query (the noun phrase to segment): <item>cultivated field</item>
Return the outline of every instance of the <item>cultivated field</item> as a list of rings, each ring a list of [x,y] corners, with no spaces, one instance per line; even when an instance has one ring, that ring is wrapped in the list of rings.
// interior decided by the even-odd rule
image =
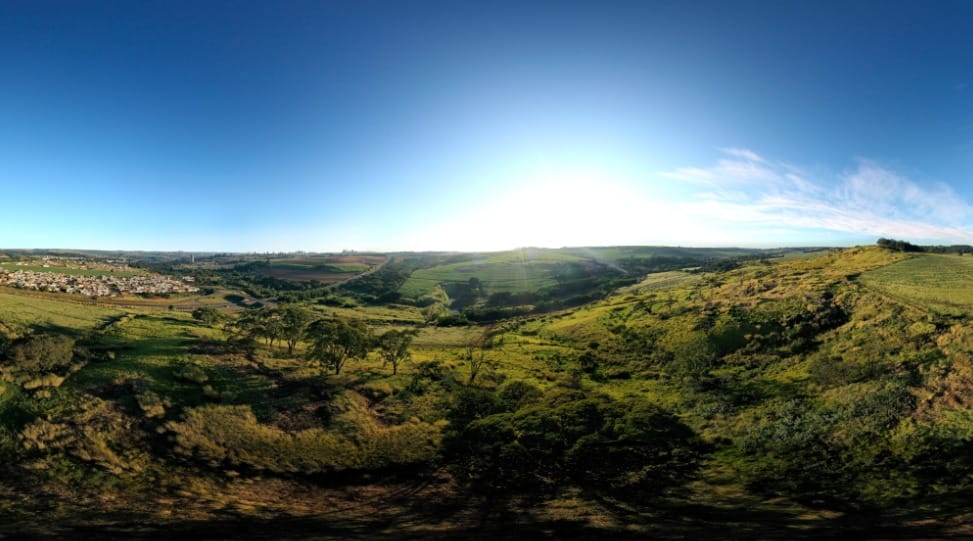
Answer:
[[[860,279],[862,283],[874,287],[891,296],[909,302],[922,304],[947,313],[958,314],[967,314],[973,311],[973,257],[956,255],[922,254],[888,266],[864,273]]]
[[[285,280],[302,281],[317,281],[326,284],[341,282],[383,264],[387,258],[383,256],[302,256],[268,260],[267,265],[262,265],[253,269],[259,274]]]
[[[520,249],[511,251],[481,254],[471,254],[467,260],[432,267],[415,271],[399,290],[402,295],[408,298],[416,298],[430,291],[438,284],[463,283],[474,277],[479,279],[487,293],[533,291],[555,285],[554,272],[558,265],[585,261],[585,258],[558,250],[530,249]]]

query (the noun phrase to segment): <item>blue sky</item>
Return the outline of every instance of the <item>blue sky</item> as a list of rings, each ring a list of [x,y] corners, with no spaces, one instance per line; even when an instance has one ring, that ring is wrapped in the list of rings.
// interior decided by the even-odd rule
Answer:
[[[529,246],[648,244],[767,246],[869,244],[881,235],[927,243],[973,243],[973,5],[959,2],[549,2],[365,1],[331,2],[53,2],[0,2],[0,247],[25,247],[241,251],[428,250],[487,250]]]

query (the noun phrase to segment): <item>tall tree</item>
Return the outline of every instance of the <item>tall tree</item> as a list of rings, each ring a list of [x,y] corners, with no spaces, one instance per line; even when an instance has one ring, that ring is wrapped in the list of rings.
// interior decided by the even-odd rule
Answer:
[[[277,309],[281,316],[283,326],[282,335],[288,347],[288,354],[293,354],[294,347],[304,338],[307,328],[313,317],[312,313],[306,309],[295,305],[284,305]]]
[[[409,350],[414,337],[418,334],[416,330],[396,330],[392,329],[378,337],[377,342],[379,353],[383,360],[383,367],[387,364],[391,364],[393,369],[393,376],[397,373],[398,365],[403,361],[411,358],[411,354]]]
[[[274,342],[284,338],[285,326],[282,313],[277,309],[265,307],[258,310],[258,317],[262,324],[262,328],[264,336],[267,340],[269,345],[273,347]]]
[[[308,335],[312,342],[312,346],[307,354],[308,358],[318,362],[327,368],[334,370],[335,375],[339,374],[346,361],[350,359],[362,359],[368,354],[372,340],[371,333],[365,324],[359,320],[346,321],[335,319],[321,319],[310,324],[308,328]]]
[[[217,309],[210,307],[199,307],[192,311],[192,317],[206,325],[215,325],[223,320],[223,314]]]
[[[232,341],[246,341],[254,343],[259,338],[264,336],[265,332],[263,323],[257,312],[251,311],[245,311],[235,320],[227,326],[229,337]]]

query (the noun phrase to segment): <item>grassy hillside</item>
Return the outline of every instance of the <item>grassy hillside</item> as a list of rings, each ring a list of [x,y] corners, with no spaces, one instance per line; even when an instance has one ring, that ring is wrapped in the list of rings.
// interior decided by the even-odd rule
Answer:
[[[947,313],[959,315],[968,315],[973,309],[973,257],[956,255],[918,254],[910,259],[864,274],[861,281],[904,302],[909,302]]]
[[[692,266],[710,262],[761,254],[758,250],[655,247],[598,247],[550,249],[530,248],[481,254],[464,254],[452,257],[450,261],[414,271],[400,289],[400,293],[406,298],[418,298],[438,285],[466,283],[473,277],[482,284],[486,294],[501,292],[533,292],[588,273],[604,273],[618,276],[639,275],[658,265]]]
[[[556,250],[538,249],[523,249],[511,251],[462,256],[462,260],[422,269],[415,271],[401,287],[400,291],[404,297],[416,298],[428,292],[439,284],[458,283],[467,283],[470,278],[477,278],[489,292],[513,292],[532,291],[556,284],[554,274],[557,266],[565,263],[583,261],[581,257]]]
[[[255,273],[284,280],[303,281],[316,281],[328,284],[346,280],[384,263],[386,258],[382,256],[332,256],[307,256],[276,258],[271,258],[264,262],[251,263],[251,270]]]
[[[7,324],[36,325],[60,327],[77,331],[87,330],[123,313],[122,311],[114,307],[55,300],[54,295],[26,295],[16,290],[9,293],[0,292],[0,321]]]
[[[121,538],[165,530],[192,537],[394,537],[543,536],[561,538],[725,538],[729,527],[740,538],[786,538],[841,535],[932,538],[961,534],[970,525],[966,507],[973,485],[967,447],[973,428],[973,323],[958,301],[973,293],[964,257],[904,254],[868,247],[750,262],[726,271],[656,273],[585,306],[480,326],[427,327],[417,307],[394,305],[360,308],[304,304],[310,318],[362,320],[373,334],[414,330],[408,357],[395,373],[376,347],[336,375],[316,357],[313,332],[298,340],[293,351],[243,320],[275,322],[274,307],[203,318],[165,310],[112,309],[0,294],[2,389],[0,393],[0,514],[5,520],[0,532],[73,535],[111,524]],[[503,267],[507,255],[480,264]],[[443,263],[458,274],[464,262]]]

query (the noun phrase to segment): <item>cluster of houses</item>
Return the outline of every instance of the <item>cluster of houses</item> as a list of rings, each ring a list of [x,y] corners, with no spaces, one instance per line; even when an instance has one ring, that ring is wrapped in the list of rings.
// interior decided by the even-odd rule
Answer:
[[[0,285],[43,291],[70,293],[89,296],[115,296],[125,294],[162,294],[195,293],[200,290],[187,281],[160,275],[142,275],[127,277],[109,275],[93,276],[70,275],[53,272],[39,272],[22,270],[8,271],[0,268]]]

